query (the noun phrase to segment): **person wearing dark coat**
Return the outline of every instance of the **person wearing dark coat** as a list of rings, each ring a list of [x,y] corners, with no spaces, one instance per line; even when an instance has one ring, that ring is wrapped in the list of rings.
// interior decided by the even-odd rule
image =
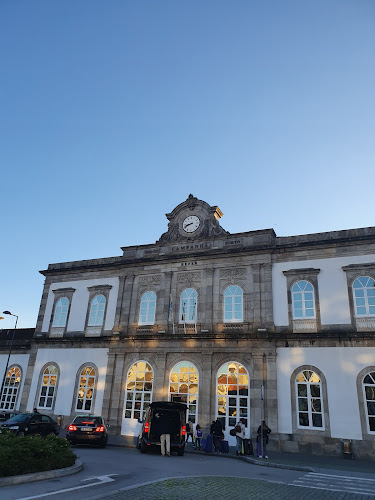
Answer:
[[[271,429],[267,426],[266,422],[263,420],[257,431],[257,454],[258,458],[263,458],[268,459],[267,453],[266,450],[266,445],[268,444],[269,436],[270,432],[271,434]],[[263,445],[263,450],[262,447],[262,443]]]
[[[213,439],[215,452],[220,452],[221,448],[221,445],[223,437],[223,427],[221,422],[218,418],[213,425],[212,423]]]
[[[160,435],[161,449],[161,453],[164,457],[166,455],[170,457],[170,440],[171,424],[170,420],[167,415],[163,415],[158,413],[153,417],[153,427],[156,433]]]

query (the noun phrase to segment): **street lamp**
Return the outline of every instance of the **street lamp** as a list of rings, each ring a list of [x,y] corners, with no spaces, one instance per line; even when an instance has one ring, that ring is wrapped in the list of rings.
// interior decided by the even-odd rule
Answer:
[[[18,316],[13,314],[9,311],[3,311],[3,314],[8,315],[10,315],[16,317],[15,325],[14,328],[13,332],[9,349],[7,361],[3,378],[0,393],[0,398],[1,398],[2,398],[7,372],[10,358],[12,350],[14,338],[18,320]],[[2,405],[2,403],[1,399],[0,399],[0,409]]]

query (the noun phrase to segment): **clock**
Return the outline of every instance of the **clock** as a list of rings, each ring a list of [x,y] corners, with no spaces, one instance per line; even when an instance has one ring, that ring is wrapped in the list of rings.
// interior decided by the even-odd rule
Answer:
[[[190,215],[183,220],[182,226],[183,230],[187,233],[191,233],[195,231],[199,228],[200,224],[200,218],[195,215]]]

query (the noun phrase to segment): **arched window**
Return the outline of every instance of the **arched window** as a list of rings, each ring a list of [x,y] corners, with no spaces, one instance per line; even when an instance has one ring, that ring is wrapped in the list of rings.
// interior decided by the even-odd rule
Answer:
[[[6,375],[0,401],[0,409],[7,410],[11,410],[15,409],[16,404],[22,375],[21,374],[21,369],[17,366],[11,366]]]
[[[311,319],[315,318],[315,311],[314,290],[313,285],[307,281],[303,280],[295,283],[292,288],[292,299],[293,319]]]
[[[96,377],[96,369],[92,366],[88,365],[83,368],[80,373],[79,382],[77,402],[76,406],[76,410],[85,411],[91,411],[95,387]]]
[[[56,366],[51,364],[44,369],[43,373],[40,391],[38,403],[38,408],[52,409],[53,405],[55,396],[58,374],[58,370]]]
[[[222,421],[224,428],[228,428],[234,427],[240,418],[245,419],[245,426],[249,428],[249,406],[250,402],[249,393],[249,376],[245,367],[237,362],[227,362],[219,369],[217,377],[217,417]]]
[[[133,364],[128,373],[125,400],[125,418],[134,419],[143,418],[145,412],[152,401],[153,375],[153,371],[150,365],[144,361],[138,361],[137,363]]]
[[[224,292],[224,322],[243,322],[243,291],[239,286],[233,285],[226,288]]]
[[[155,321],[156,299],[156,293],[152,291],[147,291],[142,295],[140,304],[139,319],[139,325],[153,325]]]
[[[170,385],[169,392],[171,401],[186,403],[188,407],[187,419],[189,419],[195,424],[197,420],[198,408],[198,385],[199,377],[197,368],[191,363],[187,361],[183,361],[176,364],[173,368],[170,375]]]
[[[96,295],[93,299],[91,303],[88,326],[100,326],[103,324],[105,308],[106,303],[106,299],[104,295]]]
[[[66,297],[61,297],[57,302],[55,308],[53,322],[52,326],[55,327],[65,327],[66,325],[67,318],[69,306],[69,299]]]
[[[363,383],[364,397],[368,427],[368,431],[371,433],[375,433],[375,371],[367,374],[364,378]]]
[[[355,307],[355,312],[356,316],[375,316],[375,292],[374,279],[367,276],[356,278],[356,280],[353,283],[353,291]]]
[[[192,324],[196,323],[197,319],[197,292],[194,288],[189,288],[182,291],[180,298],[180,310],[179,319],[180,323],[188,323]]]
[[[299,373],[296,378],[296,386],[297,408],[298,420],[296,425],[300,428],[308,428],[315,429],[324,427],[323,414],[322,389],[320,377],[313,371],[309,370],[304,370]]]

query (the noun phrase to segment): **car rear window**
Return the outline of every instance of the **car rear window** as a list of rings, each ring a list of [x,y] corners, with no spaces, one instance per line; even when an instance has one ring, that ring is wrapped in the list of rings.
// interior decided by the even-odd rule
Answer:
[[[74,424],[77,425],[85,425],[98,426],[103,425],[103,421],[102,417],[89,417],[79,416],[74,419]]]

